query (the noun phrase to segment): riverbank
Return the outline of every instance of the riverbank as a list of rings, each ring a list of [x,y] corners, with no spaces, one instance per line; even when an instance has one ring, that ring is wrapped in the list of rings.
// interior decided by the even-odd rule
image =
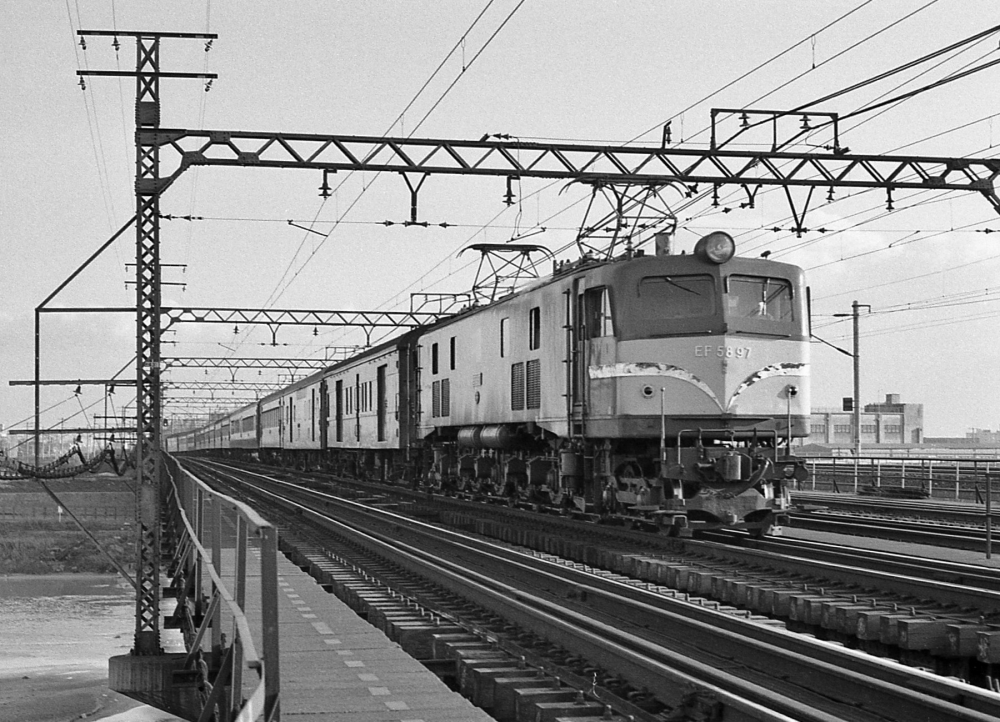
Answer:
[[[113,575],[59,574],[55,575],[8,575],[0,577],[0,700],[0,722],[61,722],[106,719],[112,722],[159,722],[178,719],[108,689],[108,658],[130,652],[134,624],[134,595],[131,586]]]
[[[0,574],[49,574],[66,572],[87,573],[115,573],[116,567],[78,527],[68,513],[73,513],[96,538],[111,557],[125,568],[134,567],[134,523],[135,511],[134,480],[110,474],[97,474],[68,479],[46,481],[47,485],[65,506],[58,504],[33,480],[0,480],[0,517],[4,530],[0,543]]]

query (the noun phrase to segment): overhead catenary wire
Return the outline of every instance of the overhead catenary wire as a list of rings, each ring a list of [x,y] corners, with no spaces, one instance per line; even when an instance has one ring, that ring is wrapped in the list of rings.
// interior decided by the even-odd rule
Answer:
[[[675,114],[667,120],[671,120],[711,98],[742,80],[746,78],[805,43],[811,38],[821,33],[834,26],[862,8],[870,4],[871,0],[866,0],[851,10],[841,15],[832,21],[777,54],[709,94],[700,100]],[[641,133],[625,143],[628,144],[635,142],[643,136],[662,127],[662,123],[642,133]],[[434,268],[438,268],[444,263],[448,261],[453,254],[449,254],[447,258],[441,260]],[[557,255],[573,245],[570,243],[555,252]],[[557,181],[546,185],[540,190],[545,190],[557,184]],[[496,215],[492,220],[496,220],[506,209]],[[432,270],[424,274],[418,281],[427,276]],[[707,191],[699,196],[702,197],[707,196]],[[416,284],[410,284],[409,288]],[[541,191],[535,191],[536,194]],[[466,264],[467,267],[472,264]]]
[[[368,184],[343,212],[339,213],[332,229],[312,250],[295,272],[289,278],[289,274],[311,234],[305,230],[299,246],[279,280],[265,302],[265,307],[272,307],[281,297],[321,249],[340,223],[355,207],[370,186]],[[521,0],[507,16],[499,28],[493,33],[471,61],[463,64],[462,72],[439,97],[434,105],[435,109],[452,89],[458,80],[493,40],[523,4],[525,0]],[[339,190],[354,173],[349,173],[334,190],[332,195],[324,198],[309,227],[317,223],[329,197],[336,197]],[[482,10],[476,17],[457,43],[456,48],[474,28],[495,0],[489,0]],[[429,85],[429,80],[421,88],[399,116],[393,122],[386,131],[387,134]],[[248,336],[240,340],[236,348],[247,342]],[[235,348],[227,351],[226,358],[235,353]],[[431,114],[429,110],[417,127]],[[445,59],[454,55],[454,47]],[[436,76],[439,70],[435,70],[431,77]],[[411,130],[410,134],[416,131],[416,127]]]
[[[413,135],[450,92],[465,73],[473,64],[523,4],[525,0],[520,1],[491,35],[469,63],[464,63],[461,71],[452,82],[441,94],[432,106],[410,132],[408,137]],[[324,245],[329,236],[336,230],[336,225],[352,211],[366,191],[367,186],[339,216],[330,232],[313,250],[280,291],[273,292],[266,303],[276,302],[284,292],[296,279]],[[401,113],[390,125],[386,132],[390,132],[392,128],[412,105],[429,84],[429,79],[417,92]],[[460,39],[459,44],[477,24],[495,0],[489,0],[483,10],[476,17]],[[306,240],[305,235],[299,248],[279,282],[278,287],[282,284]],[[334,195],[346,182],[346,177],[333,191]],[[317,220],[327,199],[325,197],[316,215]],[[454,46],[446,57],[445,61],[453,55],[455,51]],[[432,78],[437,75],[440,70],[440,66],[432,72]]]
[[[842,15],[838,18],[825,26],[818,31],[812,33],[808,36],[798,43],[791,47],[795,47],[800,44],[804,42],[808,41],[809,37],[813,37],[818,33],[830,27],[839,22],[850,15],[857,10],[863,7],[869,3],[865,2],[858,6],[851,11]],[[473,58],[469,65],[471,65],[479,55],[492,40],[503,27],[512,16],[523,3],[523,1],[515,7],[497,30],[493,34],[487,42]],[[459,75],[453,82],[445,92],[438,100],[427,114],[417,124],[410,133],[417,131],[416,130],[420,127],[431,111],[440,103],[443,98],[447,93],[454,85],[461,76]],[[323,242],[325,242],[325,238],[324,241],[319,243],[310,256],[306,261],[306,263],[317,253]],[[777,55],[776,58],[779,57],[786,52],[790,51],[793,48],[789,48],[789,49]],[[756,69],[749,71],[749,73],[743,75],[740,79],[754,72]],[[298,272],[296,272],[296,277],[301,270],[301,268],[304,268],[305,262]],[[353,203],[352,205],[344,215],[348,212],[353,208]],[[767,64],[765,63],[757,67],[762,67]],[[733,83],[731,83],[723,87],[728,87]],[[928,5],[933,4],[933,3],[928,3]],[[463,71],[468,68],[464,68],[463,70]],[[288,284],[285,285],[286,289]],[[737,81],[732,82],[738,82],[738,78]],[[292,280],[294,280],[294,276],[293,278]],[[932,0],[935,1],[937,0]]]
[[[886,91],[880,96],[875,99],[883,98],[898,89],[939,67],[950,59],[946,58],[935,65],[916,76],[898,84],[892,89]],[[811,239],[779,252],[776,254],[779,256],[792,250],[798,249],[810,245],[819,241],[821,239]],[[991,49],[986,53],[971,61],[957,70],[952,74],[961,72],[964,69],[972,65],[995,51],[995,49]],[[842,136],[849,132],[854,130],[868,122],[871,122],[875,116],[872,116],[855,124],[847,130],[841,132]],[[975,43],[959,52],[964,52],[985,41],[983,38],[978,38]],[[709,209],[703,209],[694,217],[705,217],[711,214]],[[852,194],[853,198],[870,192],[875,189],[868,189]],[[762,195],[762,199],[776,190],[772,188],[763,191]],[[773,244],[773,239],[768,239],[765,244],[769,246]],[[895,103],[897,104],[908,98],[896,99]],[[787,222],[792,219],[786,216],[781,222]],[[899,148],[888,151],[890,153],[897,152]],[[963,42],[955,45],[967,45],[968,43]],[[888,112],[889,108],[885,108],[882,113]],[[752,252],[754,249],[752,246],[749,250]],[[923,191],[912,194],[916,195]],[[733,195],[731,192],[730,197]],[[870,103],[875,101],[870,101]]]
[[[85,82],[81,79],[80,83],[83,90],[83,100],[95,161],[95,168],[109,228],[113,227],[115,214],[109,186],[107,171],[107,165],[104,158],[103,145],[100,141],[100,133],[99,124],[95,135],[95,125],[98,121],[95,107],[92,119],[91,115],[91,103],[88,103],[88,96]],[[83,63],[81,63],[81,55],[76,39],[74,23],[69,0],[64,0],[71,33],[71,40],[78,68],[87,67],[86,53],[83,56]],[[76,7],[79,25],[79,7],[77,2]]]

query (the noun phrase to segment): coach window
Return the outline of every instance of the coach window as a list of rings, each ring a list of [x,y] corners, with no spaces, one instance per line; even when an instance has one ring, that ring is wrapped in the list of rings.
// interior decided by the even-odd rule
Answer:
[[[450,370],[455,370],[456,366],[456,337],[452,336],[450,339]]]
[[[502,318],[500,324],[500,353],[501,359],[507,355],[507,345],[509,342],[509,318]]]
[[[431,348],[431,370],[433,375],[436,375],[438,372],[438,344],[434,343]]]
[[[540,335],[541,331],[540,316],[540,307],[534,307],[529,310],[529,350],[536,350],[540,348]]]

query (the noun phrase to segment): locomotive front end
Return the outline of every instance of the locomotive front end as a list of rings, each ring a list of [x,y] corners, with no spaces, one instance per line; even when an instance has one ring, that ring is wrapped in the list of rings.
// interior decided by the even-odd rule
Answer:
[[[608,440],[603,506],[625,514],[652,518],[676,528],[742,527],[761,533],[784,520],[788,484],[805,477],[804,465],[791,454],[791,439],[806,436],[809,412],[808,329],[803,273],[798,267],[761,259],[736,258],[732,238],[719,231],[703,238],[692,255],[665,255],[635,259],[612,270],[606,281],[614,309],[615,337],[589,340],[587,435]]]

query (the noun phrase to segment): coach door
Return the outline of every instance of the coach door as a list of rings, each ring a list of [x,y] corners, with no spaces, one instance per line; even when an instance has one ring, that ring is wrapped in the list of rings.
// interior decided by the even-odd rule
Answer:
[[[376,385],[377,434],[377,441],[386,441],[386,414],[387,410],[386,387],[386,365],[382,365],[377,368]]]
[[[321,450],[327,448],[328,442],[329,395],[328,394],[328,386],[325,379],[320,382],[319,397],[319,426],[320,446]]]
[[[343,442],[344,410],[344,392],[342,380],[337,380],[335,384],[335,437],[337,442]]]
[[[574,279],[572,287],[567,296],[567,345],[569,376],[567,380],[568,394],[568,417],[569,427],[568,432],[570,436],[579,436],[585,434],[585,414],[586,376],[588,367],[586,326],[585,291],[582,279]]]

